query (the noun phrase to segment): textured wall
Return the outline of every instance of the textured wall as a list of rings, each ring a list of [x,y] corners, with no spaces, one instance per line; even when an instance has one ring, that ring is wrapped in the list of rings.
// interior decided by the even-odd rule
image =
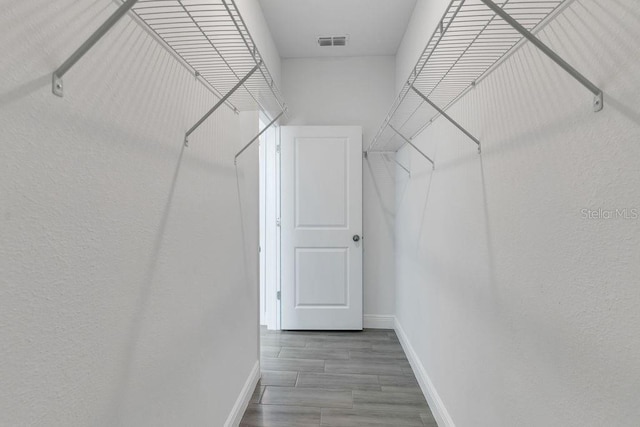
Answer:
[[[236,4],[241,15],[267,67],[277,86],[280,87],[281,79],[281,60],[279,52],[270,32],[268,25],[263,14],[262,9],[258,0],[235,0]]]
[[[634,0],[577,0],[541,34],[541,38],[605,90],[605,110],[596,114],[591,111],[591,94],[533,47],[527,44],[449,112],[483,141],[483,154],[479,156],[473,143],[441,117],[416,142],[437,161],[435,171],[412,150],[400,154],[411,159],[412,178],[400,171],[397,181],[397,316],[456,426],[637,426],[640,419],[640,309],[640,219],[583,219],[583,210],[640,208],[640,3]]]
[[[290,106],[290,116],[285,124],[290,125],[359,125],[363,127],[363,147],[367,148],[393,100],[394,57],[375,57],[284,59],[282,64],[283,92]],[[375,315],[392,315],[394,311],[394,282],[395,278],[393,236],[394,219],[395,165],[388,163],[377,154],[363,163],[363,223],[364,249],[364,313]]]
[[[416,64],[419,57],[425,48],[426,44],[443,15],[451,0],[417,0],[410,20],[400,45],[396,54],[395,73],[396,94],[400,91]]]
[[[65,77],[65,98],[51,95],[50,74],[115,8],[112,1],[35,1],[3,2],[0,24],[0,276],[0,425],[93,426],[222,425],[257,359],[257,146],[239,161],[239,182],[232,162],[235,152],[258,127],[255,113],[240,117],[223,107],[192,135],[189,148],[183,149],[184,132],[216,101],[212,94],[129,17],[125,17]]]

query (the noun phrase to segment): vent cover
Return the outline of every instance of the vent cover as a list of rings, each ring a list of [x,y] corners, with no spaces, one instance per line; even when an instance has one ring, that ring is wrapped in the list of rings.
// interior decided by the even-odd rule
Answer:
[[[333,42],[332,37],[319,37],[318,40],[318,45],[322,47],[333,46]]]
[[[337,37],[333,37],[333,45],[336,46],[346,46],[347,39],[346,36],[339,36]]]
[[[322,47],[339,46],[346,46],[348,38],[348,36],[322,36],[317,38],[318,45]]]

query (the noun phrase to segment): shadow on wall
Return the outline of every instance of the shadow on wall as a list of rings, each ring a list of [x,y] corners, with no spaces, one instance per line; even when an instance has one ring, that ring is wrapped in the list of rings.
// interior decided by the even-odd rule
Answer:
[[[21,84],[10,90],[0,94],[0,110],[8,106],[12,103],[28,96],[44,88],[50,88],[52,79],[51,74],[48,74],[43,76]]]
[[[220,154],[235,147],[215,147],[205,156],[187,152],[183,145],[184,127],[212,105],[213,95],[199,83],[166,50],[130,19],[123,19],[65,75],[65,98],[51,94],[51,73],[79,46],[82,30],[89,35],[113,8],[113,2],[98,0],[76,5],[26,1],[12,4],[7,13],[0,14],[0,37],[9,54],[0,65],[0,121],[6,124],[0,133],[0,164],[7,164],[5,184],[11,203],[1,204],[9,233],[7,249],[17,247],[9,262],[11,284],[19,298],[9,293],[5,303],[17,308],[4,311],[3,320],[18,332],[6,334],[11,349],[6,360],[19,360],[13,373],[17,386],[4,391],[0,405],[8,409],[2,417],[20,416],[23,423],[47,417],[54,424],[66,412],[71,418],[100,420],[107,415],[109,425],[122,425],[137,385],[136,369],[152,336],[145,336],[157,290],[163,283],[162,257],[168,248],[179,252],[174,236],[167,233],[181,204],[181,189],[190,173],[201,177],[208,171],[217,178],[231,178],[233,170]],[[191,353],[217,354],[203,345]],[[171,314],[175,301],[167,298],[164,309]],[[179,259],[171,272],[189,267]],[[235,250],[230,259],[231,270],[240,252]],[[190,237],[200,237],[201,230],[194,226]],[[207,290],[208,282],[201,279],[199,289]],[[229,126],[235,133],[235,122],[229,119]]]
[[[150,256],[147,265],[145,277],[141,285],[138,298],[134,306],[133,317],[128,331],[129,335],[126,341],[123,357],[123,366],[120,377],[113,393],[111,408],[108,413],[115,417],[112,421],[112,425],[123,425],[123,415],[124,404],[127,400],[130,381],[136,353],[136,348],[140,340],[141,332],[152,288],[157,271],[157,265],[170,213],[184,153],[186,145],[182,144],[176,164],[168,195],[156,233]]]
[[[607,104],[620,113],[628,119],[637,125],[640,125],[640,106],[634,107],[627,105],[616,99],[610,96],[606,98]]]
[[[237,162],[233,162],[235,163],[235,174],[236,182],[237,200],[240,217],[239,219],[242,243],[243,265],[246,267],[242,269],[244,277],[246,283],[251,283],[248,275],[247,268],[250,264],[249,261],[247,240],[247,236],[245,228],[245,213],[243,208],[242,199],[241,183],[244,176],[238,169]],[[235,160],[242,160],[239,158]]]
[[[422,210],[420,226],[418,233],[416,244],[419,246],[419,242],[421,241],[423,233],[425,223],[427,223],[427,217],[426,219],[427,212],[427,208],[430,194],[434,177],[434,170],[433,169],[429,175],[429,180],[426,191],[425,198]]]
[[[385,159],[383,155],[367,155],[365,162],[371,176],[373,185],[380,205],[384,214],[384,218],[388,233],[393,236],[394,228],[395,204],[395,198],[388,197],[388,195],[393,195],[395,182],[394,178],[395,172],[395,165]]]

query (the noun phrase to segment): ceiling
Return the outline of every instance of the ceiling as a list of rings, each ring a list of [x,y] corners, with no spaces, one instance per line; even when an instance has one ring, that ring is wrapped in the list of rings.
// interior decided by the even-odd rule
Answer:
[[[395,55],[403,36],[414,8],[416,0],[259,0],[263,12],[281,56],[286,58],[341,56]],[[348,35],[347,46],[320,47],[317,42],[318,36],[340,36]]]

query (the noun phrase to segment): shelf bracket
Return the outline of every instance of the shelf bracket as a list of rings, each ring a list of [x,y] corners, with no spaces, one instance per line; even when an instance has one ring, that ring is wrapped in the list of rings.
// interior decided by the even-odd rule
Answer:
[[[260,61],[240,80],[236,84],[233,88],[216,103],[208,112],[189,129],[186,133],[184,142],[185,146],[188,146],[188,139],[191,134],[210,116],[233,95],[233,93],[245,83],[262,65],[262,61]]]
[[[604,105],[603,94],[602,90],[599,88],[558,55],[550,48],[525,28],[505,11],[491,0],[481,0],[483,3],[510,25],[524,37],[533,44],[552,60],[577,80],[590,91],[594,94],[593,107],[595,112],[601,111]]]
[[[127,0],[86,40],[61,66],[56,69],[52,75],[52,91],[55,96],[63,97],[63,83],[62,78],[66,72],[74,66],[76,62],[82,58],[95,44],[98,41],[131,9],[138,0]]]
[[[426,96],[412,85],[411,89],[419,96],[439,113],[455,126],[467,136],[477,144],[479,154],[481,151],[481,144],[479,140],[458,123],[443,110],[434,103]]]
[[[265,132],[284,114],[284,111],[280,111],[282,112],[279,114],[268,124],[253,138],[236,154],[234,160],[234,164],[236,164],[238,157],[256,141]]]
[[[412,147],[420,154],[432,164],[432,168],[435,169],[435,164],[431,158],[430,158],[414,144],[413,143],[412,141],[407,138],[400,132],[396,129],[389,123],[388,126],[397,134],[408,144]]]

